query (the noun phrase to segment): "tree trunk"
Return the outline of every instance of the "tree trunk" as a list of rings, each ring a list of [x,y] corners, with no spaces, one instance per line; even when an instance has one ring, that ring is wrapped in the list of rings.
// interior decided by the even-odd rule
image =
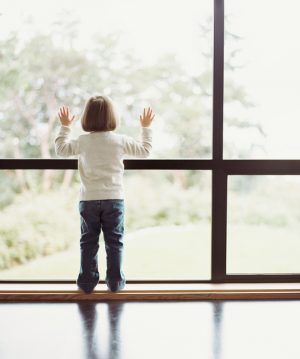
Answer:
[[[49,143],[49,141],[50,135],[53,129],[54,124],[56,120],[55,111],[53,110],[49,110],[48,126],[44,133],[42,134],[41,139],[41,148],[42,158],[50,158]],[[49,190],[52,186],[53,172],[53,170],[46,170],[43,172],[42,189],[44,192]],[[54,105],[49,103],[47,108],[54,108]]]
[[[72,181],[73,176],[74,172],[74,170],[66,170],[64,174],[64,177],[61,185],[61,189],[67,189],[69,188]]]
[[[185,172],[183,171],[178,170],[174,170],[172,171],[173,175],[173,179],[174,185],[178,187],[180,191],[181,190],[185,190],[187,187],[187,177]]]
[[[25,175],[24,170],[15,170],[17,180],[20,186],[22,192],[23,192],[29,189],[28,183],[27,183]],[[16,159],[21,158],[21,153],[19,145],[19,140],[20,139],[16,138],[14,140],[14,144],[13,151],[15,160]]]

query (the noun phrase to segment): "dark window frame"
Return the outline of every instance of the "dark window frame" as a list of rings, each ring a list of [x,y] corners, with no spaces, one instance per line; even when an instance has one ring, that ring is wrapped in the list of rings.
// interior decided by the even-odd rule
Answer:
[[[253,282],[300,282],[300,274],[255,274],[227,275],[226,270],[226,244],[227,222],[227,183],[229,175],[300,175],[300,160],[223,160],[223,113],[224,73],[224,0],[214,0],[214,31],[213,82],[213,110],[212,159],[136,159],[124,160],[125,170],[212,170],[212,190],[211,259],[211,280],[129,280],[128,283],[220,283],[240,282],[242,283]],[[49,169],[63,170],[72,169],[77,169],[77,159],[0,159],[0,170],[11,169],[30,169],[34,170]],[[0,283],[74,283],[74,281],[50,280],[0,280]]]

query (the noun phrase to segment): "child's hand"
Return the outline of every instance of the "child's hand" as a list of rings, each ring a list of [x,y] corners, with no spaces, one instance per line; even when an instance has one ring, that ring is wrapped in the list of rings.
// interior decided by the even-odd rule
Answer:
[[[62,106],[61,108],[60,106],[59,114],[58,114],[60,121],[62,125],[70,127],[72,124],[75,117],[75,115],[74,115],[70,118],[69,114],[69,110],[68,107],[66,107]]]
[[[142,127],[149,127],[151,125],[153,118],[154,120],[155,115],[150,107],[146,110],[144,107],[143,115],[140,116],[140,122]]]

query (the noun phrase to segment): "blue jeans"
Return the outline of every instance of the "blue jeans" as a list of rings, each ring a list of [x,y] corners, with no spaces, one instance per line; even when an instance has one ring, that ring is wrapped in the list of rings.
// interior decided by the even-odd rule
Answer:
[[[81,230],[80,249],[81,256],[80,263],[80,271],[76,282],[79,288],[87,293],[91,293],[99,281],[98,262],[99,237],[102,229],[104,237],[106,253],[107,266],[105,282],[110,290],[114,292],[124,288],[126,282],[124,274],[122,270],[123,248],[124,222],[124,199],[113,199],[111,200],[96,200],[80,201],[79,206]]]

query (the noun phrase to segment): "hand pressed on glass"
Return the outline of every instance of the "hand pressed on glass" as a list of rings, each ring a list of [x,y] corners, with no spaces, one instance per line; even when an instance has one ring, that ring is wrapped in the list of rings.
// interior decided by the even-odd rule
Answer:
[[[143,115],[140,116],[140,122],[143,128],[144,127],[149,127],[151,125],[153,118],[154,120],[155,115],[150,107],[149,106],[146,110],[144,107]]]
[[[72,118],[69,114],[69,110],[68,107],[62,106],[60,109],[58,114],[61,124],[64,126],[70,127],[74,121],[75,115],[72,116]]]

